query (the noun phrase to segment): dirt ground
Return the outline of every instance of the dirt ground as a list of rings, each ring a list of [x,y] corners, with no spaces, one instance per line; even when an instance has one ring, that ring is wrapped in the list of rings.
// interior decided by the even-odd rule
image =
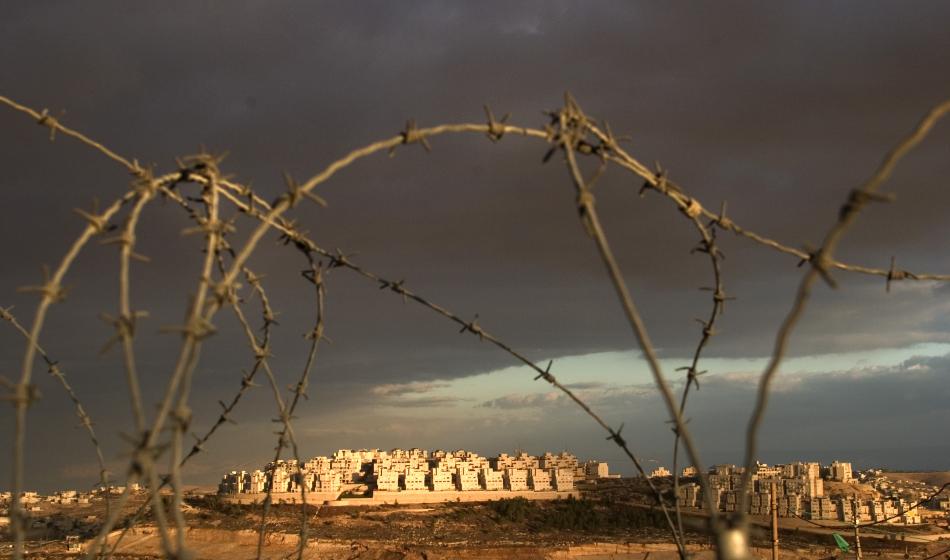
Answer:
[[[661,512],[649,505],[651,500],[638,481],[614,481],[589,490],[587,499],[548,501],[508,500],[495,502],[343,507],[275,505],[268,511],[262,559],[296,557],[302,518],[306,520],[307,538],[303,558],[376,559],[508,558],[521,559],[660,559],[677,557]],[[208,494],[186,499],[187,545],[197,559],[249,559],[256,558],[262,508],[257,504],[235,504]],[[785,526],[781,535],[783,558],[829,558],[835,551],[830,532],[812,532],[807,526]],[[116,546],[117,558],[161,558],[162,546],[152,518],[147,513]],[[50,528],[32,531],[27,547],[33,557],[72,558],[65,550],[62,533]],[[708,550],[712,541],[705,531],[706,519],[698,515],[685,515],[687,545],[702,558],[714,558]],[[903,558],[905,543],[869,538],[863,542],[866,555],[882,558]],[[766,526],[757,526],[752,538],[759,557],[769,558],[770,537]],[[939,543],[906,545],[919,558],[950,546],[950,540]],[[123,521],[128,523],[145,497],[138,497],[124,509]],[[72,513],[85,516],[97,514],[94,506],[85,506]],[[114,531],[108,540],[113,547],[119,540],[121,531]],[[81,535],[88,547],[94,526]],[[61,510],[54,515],[65,516],[71,512]],[[0,546],[0,558],[9,550]],[[840,531],[850,540],[850,532]]]
[[[899,480],[918,481],[935,486],[941,486],[950,482],[950,471],[937,471],[933,472],[886,472],[882,474],[892,480]]]

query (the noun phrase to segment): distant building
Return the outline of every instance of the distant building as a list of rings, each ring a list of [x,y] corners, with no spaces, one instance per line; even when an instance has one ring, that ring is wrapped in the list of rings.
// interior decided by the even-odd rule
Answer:
[[[504,475],[504,482],[507,489],[511,491],[523,491],[528,490],[527,471],[526,469],[517,469],[508,467],[510,468],[505,468]]]
[[[560,492],[565,491],[570,491],[574,489],[574,482],[573,469],[556,468],[558,469],[553,469],[553,479],[555,490]]]
[[[403,475],[403,488],[408,491],[416,491],[427,490],[425,473],[420,470],[410,470]]]
[[[456,489],[460,491],[468,491],[480,489],[477,471],[464,467],[457,467],[454,477],[455,481]]]
[[[496,491],[504,489],[504,480],[503,473],[492,469],[489,467],[479,469],[479,482],[485,490]]]
[[[435,469],[430,472],[429,478],[430,482],[430,489],[437,492],[442,491],[449,491],[454,489],[454,486],[452,478],[452,473],[446,470]]]
[[[596,461],[588,461],[585,465],[585,474],[588,479],[603,478],[607,478],[609,475],[608,470],[608,465],[606,462]]]
[[[377,476],[376,481],[376,486],[378,490],[385,491],[399,491],[399,475],[395,470],[389,469],[382,469]]]
[[[535,491],[550,491],[552,488],[551,473],[547,470],[539,468],[532,468],[527,471],[528,473],[527,479],[529,488]]]
[[[649,478],[656,478],[669,477],[673,475],[669,470],[662,466],[655,468],[649,475]]]
[[[849,483],[853,480],[852,471],[852,466],[850,462],[845,462],[833,461],[829,467],[828,472],[828,478],[833,481]]]

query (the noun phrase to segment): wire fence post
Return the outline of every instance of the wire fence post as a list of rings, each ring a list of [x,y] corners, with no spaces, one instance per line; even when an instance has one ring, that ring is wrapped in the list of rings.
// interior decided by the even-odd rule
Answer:
[[[777,501],[776,492],[776,484],[774,480],[770,483],[770,504],[771,520],[772,542],[772,560],[778,560],[779,556],[779,542],[778,519]]]
[[[858,560],[862,560],[862,554],[859,529],[859,501],[856,494],[852,498],[852,517],[854,533],[856,557]]]

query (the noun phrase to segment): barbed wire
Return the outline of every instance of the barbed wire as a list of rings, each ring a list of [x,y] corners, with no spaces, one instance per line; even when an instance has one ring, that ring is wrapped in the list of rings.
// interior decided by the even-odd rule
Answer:
[[[305,391],[316,355],[316,346],[323,337],[323,297],[324,291],[321,273],[310,255],[306,254],[309,265],[303,276],[317,287],[317,325],[308,336],[312,341],[304,373],[294,388],[294,397],[290,406],[286,408],[280,396],[276,379],[266,359],[269,353],[270,326],[276,323],[273,311],[259,278],[248,267],[243,268],[245,276],[261,300],[265,334],[263,342],[258,340],[242,311],[233,286],[224,297],[233,308],[247,336],[256,358],[252,374],[263,369],[268,378],[277,402],[279,419],[284,425],[277,448],[278,452],[275,462],[279,459],[279,450],[287,446],[292,447],[298,466],[298,475],[302,478],[302,463],[290,423],[293,412],[301,396],[306,396]],[[178,465],[179,469],[191,457],[201,450],[201,446],[208,440],[217,428],[228,420],[228,415],[248,388],[253,385],[252,376],[246,376],[242,381],[241,389],[229,405],[221,404],[224,410],[207,434],[201,437],[186,457]],[[166,186],[161,186],[162,193],[173,200],[187,212],[190,218],[198,223],[198,228],[189,228],[186,232],[204,230],[205,221],[183,198]],[[302,554],[307,532],[306,517],[306,488],[301,484],[301,546],[298,554]],[[115,552],[120,541],[142,515],[148,500],[139,509],[133,517],[132,523],[127,523],[112,548],[110,556]],[[222,252],[233,253],[222,235],[215,253],[215,259],[220,271],[224,270]],[[260,536],[261,547],[264,539],[266,514],[269,504],[269,499],[265,499],[262,515],[262,524]],[[174,487],[174,470],[172,475],[165,476],[158,485],[158,489],[170,484]],[[205,188],[218,188],[213,180],[205,180]],[[150,489],[149,499],[153,500],[160,493]],[[183,177],[194,179],[198,176],[183,173]],[[181,555],[182,546],[179,542],[179,551],[175,554]],[[112,527],[106,527],[100,532],[105,533]],[[160,534],[166,532],[160,523]],[[271,485],[268,489],[268,498],[272,489]],[[173,444],[178,445],[177,439]]]
[[[413,301],[435,312],[462,327],[460,333],[469,332],[499,348],[539,374],[534,379],[543,379],[566,395],[578,405],[610,434],[608,438],[616,443],[632,462],[637,470],[648,482],[650,489],[665,515],[669,515],[661,492],[655,486],[626,442],[620,435],[622,428],[613,429],[582,400],[572,391],[558,381],[551,372],[552,360],[545,369],[539,366],[488,331],[475,320],[470,321],[408,289],[403,281],[388,280],[359,266],[353,262],[351,257],[342,251],[331,252],[318,245],[287,221],[279,219],[275,227],[281,232],[285,244],[293,244],[306,253],[316,253],[328,259],[330,269],[340,267],[347,268],[368,279],[378,283],[380,290],[387,290],[402,297],[404,302]],[[253,207],[226,193],[225,196],[247,213],[265,219]],[[256,200],[264,209],[269,206],[266,201]]]
[[[845,232],[854,222],[861,211],[871,202],[889,202],[893,196],[878,194],[879,187],[889,178],[900,159],[923,140],[938,121],[950,111],[950,99],[932,108],[911,132],[904,138],[886,155],[878,168],[864,184],[850,193],[847,200],[840,210],[837,220],[827,233],[820,247],[812,252],[808,261],[811,266],[801,279],[792,307],[783,321],[777,333],[772,357],[760,378],[755,405],[749,420],[746,437],[744,469],[741,485],[744,490],[740,495],[739,524],[747,524],[749,496],[748,487],[757,455],[758,435],[769,399],[771,384],[784,357],[791,334],[803,314],[810,297],[813,284],[820,277],[833,288],[837,285],[830,273],[830,262],[837,246]]]
[[[15,387],[14,397],[15,411],[12,490],[11,524],[14,535],[14,558],[21,558],[23,553],[23,542],[25,517],[22,510],[21,493],[23,489],[26,412],[33,399],[34,393],[31,383],[34,362],[39,344],[39,336],[48,310],[51,305],[65,297],[62,281],[67,271],[80,252],[92,237],[101,231],[96,224],[90,223],[73,243],[54,272],[44,268],[44,281],[42,285],[25,287],[20,291],[33,292],[40,294],[40,301],[35,311],[32,326],[28,333],[20,377]],[[128,194],[111,204],[99,217],[105,223],[130,198]]]
[[[732,299],[725,294],[722,277],[721,260],[725,259],[716,242],[716,229],[704,225],[698,216],[689,214],[684,208],[683,214],[692,221],[701,237],[701,241],[693,251],[707,254],[710,260],[713,279],[713,288],[701,288],[711,292],[712,303],[709,316],[706,320],[696,319],[702,326],[700,339],[695,348],[690,366],[677,368],[678,371],[686,371],[687,376],[679,406],[680,414],[684,416],[688,397],[692,386],[699,390],[698,377],[708,372],[699,370],[699,360],[704,349],[715,334],[716,321],[724,311],[725,301]],[[680,477],[678,460],[680,436],[678,430],[674,430],[674,439],[672,463],[677,530],[683,535],[682,514],[679,499]],[[723,204],[721,214],[725,213],[725,204]]]
[[[26,288],[41,295],[31,328],[22,330],[27,339],[20,379],[14,386],[15,409],[13,531],[15,536],[14,557],[22,557],[24,527],[19,496],[23,481],[23,448],[32,369],[45,318],[52,304],[64,298],[63,278],[90,238],[116,228],[108,223],[121,208],[132,204],[119,235],[106,241],[120,244],[120,300],[117,318],[108,317],[124,350],[124,364],[137,431],[124,494],[119,497],[119,511],[128,499],[128,485],[141,478],[147,482],[164,552],[169,558],[186,555],[180,468],[219,429],[251,383],[247,378],[210,430],[184,456],[181,443],[192,418],[188,405],[192,379],[204,340],[216,331],[212,321],[219,310],[230,305],[243,318],[234,290],[240,274],[249,279],[247,263],[265,234],[272,229],[307,255],[318,295],[318,325],[322,325],[322,281],[316,282],[315,254],[328,261],[328,269],[344,267],[378,283],[379,287],[425,306],[514,357],[577,404],[605,430],[647,480],[667,520],[681,556],[686,557],[678,502],[674,522],[662,497],[619,432],[602,420],[584,401],[552,376],[550,363],[543,369],[481,327],[475,319],[467,320],[407,290],[402,281],[390,282],[353,264],[346,253],[321,249],[282,215],[304,199],[326,205],[313,190],[356,161],[385,150],[392,155],[401,145],[418,144],[431,151],[430,138],[443,134],[480,133],[496,143],[509,133],[546,141],[550,147],[545,159],[562,152],[577,195],[576,203],[581,221],[596,246],[674,425],[674,470],[681,440],[705,490],[710,487],[683,415],[690,387],[697,384],[698,364],[726,298],[722,285],[720,256],[714,232],[723,229],[812,265],[803,279],[792,310],[780,330],[770,365],[763,374],[746,441],[747,467],[743,476],[751,476],[748,464],[755,456],[755,434],[765,410],[769,384],[784,353],[784,345],[803,309],[817,275],[832,283],[830,269],[884,277],[887,289],[894,280],[950,280],[950,275],[914,273],[896,267],[894,257],[886,270],[835,261],[832,253],[844,231],[867,202],[881,198],[875,191],[901,157],[922,139],[937,120],[950,110],[950,101],[937,107],[885,160],[878,172],[860,189],[854,191],[818,251],[802,251],[741,227],[725,216],[725,204],[717,215],[669,179],[661,168],[651,171],[623,150],[607,124],[597,125],[568,94],[563,108],[550,114],[551,120],[543,130],[515,126],[497,120],[486,106],[487,124],[462,123],[420,128],[411,120],[400,134],[353,150],[301,184],[287,176],[287,192],[269,204],[248,187],[224,178],[217,168],[222,158],[204,152],[180,163],[178,171],[160,176],[61,123],[46,111],[39,112],[0,95],[0,103],[28,115],[50,130],[51,139],[59,132],[82,142],[125,167],[133,176],[132,187],[103,211],[80,212],[88,223],[51,275],[47,272],[43,285]],[[712,308],[689,367],[682,397],[677,405],[597,214],[592,188],[609,163],[625,168],[645,180],[640,191],[653,190],[672,200],[701,233],[700,251],[710,254],[714,279]],[[146,204],[159,193],[167,196],[179,183],[194,183],[202,188],[203,214],[190,212],[206,241],[203,267],[184,324],[173,329],[182,335],[178,356],[150,427],[146,425],[134,356],[134,329],[137,316],[130,303],[128,272],[134,253],[135,229]],[[252,372],[263,370],[275,395],[281,429],[276,454],[289,442],[300,470],[301,464],[291,424],[293,411],[306,389],[322,327],[312,343],[309,358],[289,404],[284,402],[276,378],[264,357]],[[748,541],[744,507],[736,524],[718,520],[717,508],[709,507],[721,559],[739,557]],[[237,251],[224,241],[234,225],[220,218],[220,201],[228,201],[258,222]],[[159,489],[172,485],[171,511],[177,541],[172,548]],[[577,155],[596,157],[600,164],[592,178],[584,179]],[[306,491],[301,483],[302,516],[299,558],[306,541]],[[153,464],[169,448],[169,474],[160,479]],[[95,542],[102,542],[119,516],[114,507]],[[245,319],[243,323],[253,349],[262,347]],[[167,445],[158,442],[167,425],[171,433]],[[266,514],[264,507],[258,557],[263,543]],[[228,265],[220,257],[224,247],[230,256]],[[265,324],[274,317],[272,311],[264,310]],[[215,263],[218,267],[218,279],[211,278]]]
[[[90,442],[94,448],[99,469],[99,484],[108,491],[110,484],[106,465],[100,442],[94,428],[94,424],[89,414],[67,379],[65,373],[61,368],[58,361],[49,356],[45,350],[37,344],[36,350],[46,364],[49,373],[58,380],[61,386],[74,406],[75,413],[81,425],[87,432]],[[29,333],[16,318],[12,311],[12,307],[0,308],[0,319],[5,320],[28,341],[31,341]],[[107,493],[105,501],[105,507],[106,515],[109,515],[110,501]]]
[[[240,388],[229,402],[217,401],[222,410],[213,424],[202,436],[194,436],[196,440],[191,450],[182,460],[180,466],[184,467],[189,460],[205,450],[205,446],[220,427],[227,423],[236,423],[232,416],[235,409],[249,388],[260,386],[253,380],[261,368],[261,364],[255,355],[251,369],[242,376]],[[261,307],[261,314],[264,318],[261,328],[260,347],[269,348],[272,329],[277,323],[274,311],[271,307],[267,295],[262,286],[261,278],[248,268],[245,268],[245,278],[252,289],[252,294],[257,294]],[[135,512],[129,521],[125,523],[121,532],[115,540],[105,560],[111,558],[116,552],[125,535],[139,522],[151,500],[151,494]],[[194,212],[180,196],[172,191],[168,191],[163,194],[181,205],[187,212]],[[169,477],[164,477],[160,489],[169,484]]]

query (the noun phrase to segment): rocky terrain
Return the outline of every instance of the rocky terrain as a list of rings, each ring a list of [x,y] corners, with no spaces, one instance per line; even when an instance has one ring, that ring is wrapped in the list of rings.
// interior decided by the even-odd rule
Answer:
[[[542,502],[515,499],[492,502],[350,507],[307,506],[276,504],[268,512],[262,558],[272,559],[294,557],[300,541],[301,518],[307,519],[307,539],[303,558],[355,559],[519,558],[658,559],[677,557],[661,512],[650,505],[651,500],[637,480],[617,480],[588,489],[585,498]],[[193,494],[186,499],[187,543],[197,559],[228,558],[256,558],[262,507],[258,504],[236,504],[209,494]],[[115,530],[108,539],[118,558],[161,558],[161,542],[150,515],[146,514],[125,534]],[[812,532],[802,525],[782,530],[782,548],[790,558],[828,558],[835,552],[829,535]],[[28,550],[37,557],[52,558],[75,557],[65,549],[64,532],[52,527],[32,529]],[[713,558],[703,516],[690,516],[686,518],[688,547],[702,558]],[[902,559],[905,544],[869,538],[865,542],[865,553]],[[764,526],[756,529],[753,542],[762,558],[769,557],[769,538]],[[124,523],[128,523],[145,498],[139,495],[124,511]],[[908,545],[922,557],[924,550],[946,548],[947,542],[930,545]],[[95,527],[87,527],[81,537],[90,538]],[[91,508],[87,506],[77,512],[88,518]],[[69,515],[65,510],[54,513],[57,519]]]

